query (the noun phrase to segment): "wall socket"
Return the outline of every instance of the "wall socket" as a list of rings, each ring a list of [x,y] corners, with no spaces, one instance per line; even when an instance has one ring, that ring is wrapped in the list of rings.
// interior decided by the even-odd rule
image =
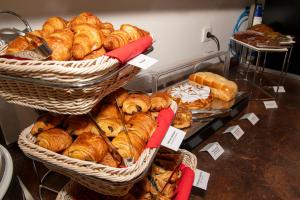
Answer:
[[[209,41],[209,38],[207,38],[207,33],[210,32],[212,33],[212,29],[211,26],[206,26],[202,28],[202,35],[201,42],[205,42]]]

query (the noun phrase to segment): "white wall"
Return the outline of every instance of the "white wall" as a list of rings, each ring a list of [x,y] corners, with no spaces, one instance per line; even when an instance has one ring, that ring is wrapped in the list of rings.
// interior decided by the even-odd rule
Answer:
[[[213,32],[220,39],[222,51],[227,49],[228,39],[231,35],[235,23],[244,6],[249,4],[250,0],[154,0],[150,1],[144,0],[91,0],[87,1],[81,0],[26,0],[1,0],[1,9],[13,10],[26,18],[32,25],[34,29],[40,28],[42,24],[48,17],[56,15],[69,18],[83,11],[90,11],[98,15],[102,20],[111,22],[118,27],[121,23],[130,23],[142,27],[150,32],[155,36],[156,42],[154,45],[155,50],[150,55],[160,60],[151,70],[157,71],[166,69],[171,67],[175,64],[180,64],[199,57],[208,52],[216,50],[216,46],[213,42],[201,43],[201,31],[204,26],[211,25]],[[2,28],[14,26],[18,28],[22,26],[14,18],[0,15],[0,29]],[[6,118],[12,118],[9,113],[14,111],[5,110]],[[2,116],[3,110],[0,110]],[[2,123],[3,127],[7,125]]]

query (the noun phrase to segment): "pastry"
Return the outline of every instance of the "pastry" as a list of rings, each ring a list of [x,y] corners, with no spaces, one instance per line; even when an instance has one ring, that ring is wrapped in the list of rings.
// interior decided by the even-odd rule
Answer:
[[[93,51],[100,48],[101,47],[103,43],[104,37],[100,29],[93,25],[89,24],[85,23],[87,24],[80,24],[73,27],[72,29],[74,32],[74,39],[72,49],[72,55],[74,59],[82,59]]]
[[[105,133],[107,137],[115,137],[123,130],[123,126],[122,121],[118,118],[101,118],[97,120],[97,122],[100,127]]]
[[[51,17],[47,19],[45,23],[44,22],[43,27],[42,29],[45,34],[50,34],[58,30],[60,30],[65,29],[67,25],[67,21],[60,17],[54,16],[56,17]]]
[[[105,38],[109,36],[114,30],[114,28],[112,24],[107,22],[103,23],[102,22],[102,26],[101,30]]]
[[[64,124],[64,127],[67,133],[68,133],[71,135],[75,135],[77,136],[82,134],[86,132],[88,132],[92,133],[96,135],[99,135],[99,132],[95,124],[91,121],[87,115],[79,115],[75,116],[70,116],[66,121]]]
[[[147,132],[148,136],[149,139],[156,128],[156,121],[152,119],[151,115],[144,113],[135,113],[127,123],[127,125],[131,128],[136,130],[140,132],[143,132],[138,130],[144,130]]]
[[[96,135],[92,133],[87,132],[78,136],[76,140],[72,143],[70,147],[65,150],[63,154],[70,157],[82,160],[98,162],[100,162],[104,157],[108,151],[108,147],[106,143],[104,141],[101,136]]]
[[[45,40],[52,51],[51,57],[53,61],[54,60],[61,61],[65,61],[70,59],[72,55],[71,52],[71,47],[72,49],[74,35],[72,31],[68,29],[64,29],[60,30],[57,30],[45,37]]]
[[[72,137],[67,133],[64,130],[56,128],[51,129],[47,130],[46,130],[42,132],[37,136],[36,140],[36,144],[42,147],[52,151],[55,152],[60,152],[68,148],[72,143]]]
[[[56,127],[63,121],[64,117],[61,115],[52,115],[48,113],[39,117],[34,124],[30,132],[33,135],[35,135],[42,132]]]
[[[122,26],[121,24],[120,30],[127,32],[130,37],[130,40],[133,41],[138,39],[147,35],[149,35],[149,33],[143,30],[138,28],[138,27],[130,25],[131,24],[123,24]]]
[[[103,159],[102,159],[100,163],[104,165],[110,166],[111,167],[115,167],[117,168],[120,164],[119,162],[114,159],[110,152],[107,152]]]
[[[125,113],[130,114],[132,114],[138,112],[148,112],[151,106],[151,102],[149,97],[147,95],[143,94],[130,94],[125,100],[123,103],[122,109]]]
[[[130,37],[128,33],[124,31],[120,30],[116,30],[106,37],[104,41],[104,47],[108,50],[113,50],[121,47],[124,46],[129,43],[130,39]]]
[[[122,108],[123,103],[128,96],[129,95],[127,90],[123,89],[124,88],[120,88],[114,92],[110,94],[106,97],[105,98],[103,101],[104,103],[113,104],[117,101],[117,102],[120,108],[121,106]]]
[[[172,101],[171,97],[166,93],[159,92],[154,94],[153,93],[150,97],[151,103],[151,109],[149,110],[154,111],[160,111],[162,109],[167,108],[171,105]]]
[[[182,129],[185,128],[190,127],[192,122],[192,113],[187,107],[180,105],[178,108],[173,121],[173,126],[176,128]]]
[[[94,59],[98,58],[99,57],[100,57],[106,53],[106,50],[102,47],[99,49],[95,50],[89,54],[84,57],[83,60]]]
[[[226,101],[229,101],[236,97],[237,91],[237,86],[235,82],[227,80],[227,79],[217,74],[216,74],[209,72],[199,72],[189,76],[189,80],[199,84],[208,86],[211,88],[213,97],[216,98]]]
[[[35,48],[30,44],[31,43],[27,41],[26,37],[22,36],[20,36],[15,39],[9,42],[8,45],[6,52],[6,54],[12,54],[22,51],[27,50],[31,50]]]
[[[85,24],[89,24],[94,26],[99,29],[103,28],[102,27],[102,23],[100,19],[96,16],[89,12],[83,12],[79,15],[71,19],[68,25],[73,31],[74,29],[74,27],[78,25]]]
[[[116,105],[112,104],[102,104],[100,108],[100,111],[98,113],[96,117],[96,121],[99,122],[100,119],[107,118],[119,118],[120,115],[119,114],[118,107],[117,109]]]
[[[151,115],[152,119],[156,121],[158,117],[159,113],[160,112],[151,112]]]
[[[134,133],[130,131],[128,131],[128,135],[124,132],[123,131],[119,133],[117,137],[116,137],[112,140],[112,144],[116,147],[120,155],[124,158],[129,159],[127,158],[132,158],[136,161],[137,160],[144,149],[146,143],[138,136]]]
[[[177,103],[178,105],[182,105],[187,107],[189,109],[200,109],[205,107],[210,104],[211,100],[212,102],[212,97],[210,93],[210,88],[207,86],[202,86],[194,83],[184,83],[170,89],[168,92]]]

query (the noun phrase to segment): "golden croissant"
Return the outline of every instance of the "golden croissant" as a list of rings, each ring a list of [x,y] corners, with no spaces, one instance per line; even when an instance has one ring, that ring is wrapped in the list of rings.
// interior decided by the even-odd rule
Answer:
[[[124,112],[128,114],[132,114],[138,112],[148,112],[151,106],[151,102],[150,97],[144,94],[130,94],[125,100],[123,103],[122,109]]]
[[[113,50],[121,47],[124,46],[129,43],[130,39],[130,37],[128,33],[124,31],[120,30],[118,30],[113,32],[105,38],[104,43],[104,47],[108,50]]]
[[[121,24],[120,30],[127,32],[130,37],[130,40],[133,41],[145,36],[149,34],[149,33],[143,30],[138,28],[138,27],[128,24],[123,24],[122,26]]]
[[[60,30],[65,29],[67,25],[67,21],[60,17],[55,16],[55,17],[48,18],[46,22],[43,25],[42,31],[46,34],[50,34],[58,30]]]
[[[73,30],[75,26],[82,24],[89,24],[94,26],[100,29],[101,27],[102,29],[102,23],[100,19],[96,16],[93,14],[89,12],[83,12],[79,15],[71,19],[68,25],[68,27],[69,27]]]

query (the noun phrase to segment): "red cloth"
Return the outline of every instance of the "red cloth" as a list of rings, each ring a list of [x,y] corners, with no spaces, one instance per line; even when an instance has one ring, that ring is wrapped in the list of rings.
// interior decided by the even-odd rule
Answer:
[[[123,64],[140,54],[142,53],[152,45],[153,40],[151,36],[146,36],[142,38],[141,38],[126,45],[122,47],[109,52],[106,55],[117,59]]]
[[[180,169],[182,173],[182,176],[179,182],[176,190],[174,195],[174,200],[189,200],[191,190],[192,190],[194,178],[195,175],[193,170],[187,166],[183,164],[181,164]]]
[[[174,115],[174,113],[172,109],[171,108],[167,108],[160,111],[158,116],[157,119],[157,125],[156,129],[149,140],[146,146],[146,148],[159,148],[162,141],[172,122]]]

